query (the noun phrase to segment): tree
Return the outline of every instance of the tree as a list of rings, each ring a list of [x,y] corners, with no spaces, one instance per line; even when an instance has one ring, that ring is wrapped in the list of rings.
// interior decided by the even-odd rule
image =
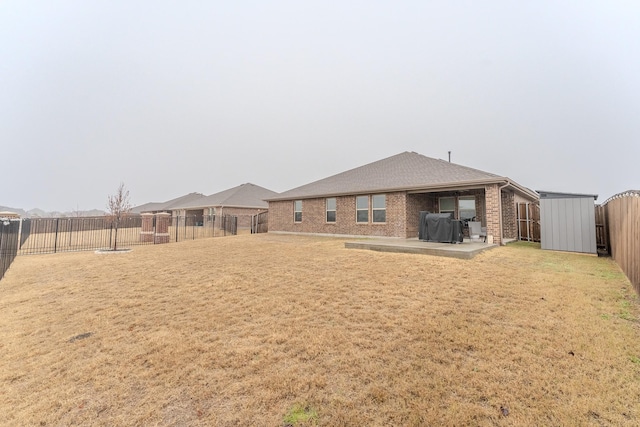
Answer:
[[[107,207],[108,211],[107,215],[112,223],[112,226],[115,230],[115,236],[113,250],[117,251],[117,236],[119,224],[130,212],[132,208],[129,199],[129,191],[125,189],[124,183],[121,182],[115,194],[108,196],[108,203]]]

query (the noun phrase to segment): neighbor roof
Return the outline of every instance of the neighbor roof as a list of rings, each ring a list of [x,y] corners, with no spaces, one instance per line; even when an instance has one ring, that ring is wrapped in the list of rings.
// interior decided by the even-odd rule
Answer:
[[[133,213],[152,212],[170,210],[177,204],[186,203],[190,201],[199,199],[205,196],[201,193],[194,192],[170,200],[165,202],[152,202],[137,206],[132,208],[131,212]]]
[[[269,207],[265,199],[271,197],[275,197],[278,193],[251,183],[246,183],[220,192],[183,203],[174,206],[173,209],[187,209],[198,208],[215,207],[219,206],[224,207],[237,207],[265,209]]]
[[[285,200],[378,192],[385,192],[409,190],[432,190],[474,185],[481,185],[500,182],[508,182],[521,192],[531,197],[537,197],[536,193],[519,185],[504,177],[442,160],[432,158],[413,152],[405,152],[304,185],[284,192],[275,197],[270,197],[269,201]]]

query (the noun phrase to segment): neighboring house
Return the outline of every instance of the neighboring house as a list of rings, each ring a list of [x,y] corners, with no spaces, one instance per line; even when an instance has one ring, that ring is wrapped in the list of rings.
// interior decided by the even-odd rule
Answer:
[[[10,211],[1,211],[0,214],[0,219],[20,219],[20,214]]]
[[[165,202],[152,202],[137,206],[131,209],[131,213],[135,214],[148,213],[172,212],[174,206],[192,201],[204,197],[202,193],[193,192],[177,198],[175,198]]]
[[[377,236],[407,238],[418,237],[419,211],[439,213],[452,212],[455,218],[465,221],[474,219],[486,227],[489,239],[499,244],[517,237],[516,202],[538,202],[538,194],[508,178],[425,156],[414,152],[405,152],[400,154],[289,190],[267,199],[269,203],[269,232],[359,236]]]
[[[184,216],[200,218],[210,215],[222,216],[225,215],[232,215],[238,217],[238,228],[249,228],[251,225],[251,216],[268,211],[268,204],[265,199],[271,197],[275,197],[278,193],[251,183],[247,183],[211,195],[202,197],[182,203],[172,205],[173,216]]]

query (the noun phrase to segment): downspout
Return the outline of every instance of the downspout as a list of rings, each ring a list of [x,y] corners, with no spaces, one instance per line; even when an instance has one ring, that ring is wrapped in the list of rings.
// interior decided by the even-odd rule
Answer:
[[[498,188],[499,206],[499,214],[500,242],[501,240],[500,246],[505,245],[504,241],[503,224],[502,203],[502,193],[501,195],[502,190],[511,184],[509,180],[507,180],[506,183]]]

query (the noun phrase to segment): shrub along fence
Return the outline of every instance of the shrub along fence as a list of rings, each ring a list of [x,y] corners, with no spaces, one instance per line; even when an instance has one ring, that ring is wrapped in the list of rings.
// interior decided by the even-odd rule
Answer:
[[[19,243],[19,236],[20,220],[8,219],[0,219],[0,279],[2,279],[5,273],[15,258],[17,254]]]
[[[200,217],[183,216],[169,217],[163,240],[155,238],[156,224],[156,216],[149,226],[148,232],[152,238],[144,238],[142,217],[138,215],[132,215],[120,220],[116,234],[114,222],[108,217],[41,218],[22,219],[22,233],[19,238],[20,244],[18,250],[19,255],[103,249],[113,248],[117,237],[117,248],[123,248],[128,246],[176,242],[211,237],[218,237],[237,234],[237,217],[225,215],[217,219],[215,215]]]
[[[621,268],[629,279],[636,291],[640,294],[640,191],[635,190],[621,193],[614,196],[609,199],[603,204],[605,211],[606,221],[608,225],[608,236],[611,256]]]

